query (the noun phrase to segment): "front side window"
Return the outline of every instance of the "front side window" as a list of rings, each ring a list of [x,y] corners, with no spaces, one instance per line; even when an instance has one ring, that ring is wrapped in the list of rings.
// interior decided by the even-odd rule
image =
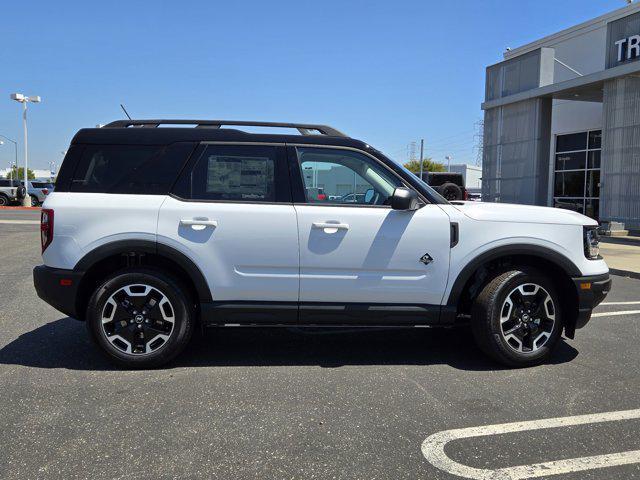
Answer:
[[[174,193],[180,197],[188,199],[210,201],[265,202],[277,202],[276,183],[277,161],[277,148],[272,146],[238,145],[207,145],[201,156],[189,170],[184,172],[174,189]]]
[[[403,186],[401,181],[382,166],[365,155],[352,150],[310,147],[297,147],[297,154],[303,181],[306,203],[321,204],[367,205],[375,206],[388,205],[391,196],[395,188]]]

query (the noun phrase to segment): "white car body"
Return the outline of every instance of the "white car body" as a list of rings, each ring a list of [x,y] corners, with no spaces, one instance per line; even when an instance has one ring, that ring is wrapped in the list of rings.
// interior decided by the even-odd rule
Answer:
[[[569,338],[589,321],[592,309],[605,297],[611,284],[606,263],[598,254],[597,221],[572,211],[543,207],[476,202],[448,202],[423,182],[369,146],[326,126],[291,124],[263,124],[297,128],[303,135],[257,135],[219,128],[132,128],[128,126],[155,127],[167,121],[118,121],[103,128],[81,130],[74,139],[58,177],[56,188],[44,201],[42,235],[44,265],[34,268],[34,282],[39,296],[71,317],[85,319],[103,284],[120,272],[171,278],[183,286],[200,322],[205,325],[362,325],[447,326],[469,317],[481,290],[506,271],[522,277],[522,307],[518,307],[518,326],[530,321],[528,298],[545,291],[546,299],[535,297],[548,323],[532,343],[530,351],[540,350],[548,338],[554,344],[562,327]],[[129,355],[134,347],[112,331],[95,336],[121,339],[114,356]],[[522,354],[523,344],[510,333],[512,352],[502,359],[514,366],[519,360],[508,356]],[[114,328],[135,320],[112,320],[113,315],[103,320]],[[520,360],[531,363],[549,353],[543,350]],[[220,127],[219,122],[168,121]],[[562,297],[562,319],[556,323],[556,303]],[[337,194],[345,191],[357,192],[351,199]],[[510,295],[504,311],[512,316]],[[242,126],[248,122],[223,122]]]
[[[588,260],[583,253],[583,226],[596,226],[597,222],[579,213],[556,208],[477,202],[458,202],[454,205],[426,205],[414,213],[346,206],[337,207],[280,205],[186,203],[167,196],[52,192],[46,199],[44,208],[55,210],[55,237],[43,254],[44,265],[59,269],[73,269],[82,258],[99,246],[122,240],[147,240],[167,245],[182,252],[201,268],[214,297],[221,300],[324,301],[446,304],[455,279],[473,259],[495,248],[517,244],[553,250],[571,260],[584,276],[604,274],[609,270],[604,260]],[[347,223],[346,242],[329,254],[321,253],[331,248],[339,232],[330,234],[313,227],[314,222]],[[209,227],[201,233],[180,224],[181,219],[203,218],[216,221],[215,236]],[[452,249],[449,243],[449,222],[458,222],[461,241]],[[434,261],[428,271],[415,259],[418,252],[430,254]],[[398,241],[392,251],[385,248],[384,240]],[[384,221],[390,231],[381,237],[377,235]]]

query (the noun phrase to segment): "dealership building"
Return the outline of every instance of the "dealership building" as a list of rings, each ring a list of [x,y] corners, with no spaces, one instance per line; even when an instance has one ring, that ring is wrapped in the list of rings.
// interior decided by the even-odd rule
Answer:
[[[484,112],[482,200],[491,201],[557,206],[578,211],[604,222],[622,222],[627,229],[640,230],[640,4],[631,4],[625,7],[517,48],[507,50],[501,62],[487,67]]]

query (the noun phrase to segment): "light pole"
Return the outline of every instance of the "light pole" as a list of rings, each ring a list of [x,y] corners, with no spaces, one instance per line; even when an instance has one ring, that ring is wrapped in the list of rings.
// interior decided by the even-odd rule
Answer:
[[[15,158],[16,172],[16,177],[17,175],[17,155],[18,157],[17,150],[17,142],[14,140],[1,134],[0,133],[0,137],[12,143],[13,143],[14,147]],[[0,141],[0,144],[2,144],[5,142]]]
[[[424,152],[423,154],[424,148],[424,139],[421,139],[420,146],[420,157],[419,162],[420,160],[419,172],[419,176],[420,180],[423,180],[423,158]]]
[[[27,124],[27,103],[41,103],[41,96],[26,96],[20,93],[14,93],[10,95],[11,99],[23,104],[23,117],[24,139],[24,185],[25,189],[28,189],[28,147]],[[31,206],[31,199],[27,192],[23,199],[23,206]]]
[[[448,170],[446,171],[450,172],[451,160],[453,158],[449,155],[447,156],[445,156],[445,160],[449,161],[448,162]]]

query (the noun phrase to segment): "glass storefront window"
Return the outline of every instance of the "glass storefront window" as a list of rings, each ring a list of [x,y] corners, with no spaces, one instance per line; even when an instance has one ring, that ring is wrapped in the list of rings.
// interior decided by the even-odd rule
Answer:
[[[557,171],[555,177],[555,196],[560,197],[584,197],[585,173],[584,171],[579,171],[561,172]]]
[[[584,170],[586,163],[586,152],[578,152],[564,153],[556,154],[556,170]]]
[[[599,212],[601,150],[601,130],[590,131],[556,136],[554,195],[554,206],[579,212],[598,220]]]
[[[564,135],[558,135],[556,138],[556,153],[562,152],[577,151],[581,150],[583,151],[587,149],[587,136],[588,132],[582,132],[578,133]]]
[[[589,137],[588,148],[591,149],[600,149],[601,147],[601,138],[602,134],[600,129],[595,131],[590,131],[589,133]]]

